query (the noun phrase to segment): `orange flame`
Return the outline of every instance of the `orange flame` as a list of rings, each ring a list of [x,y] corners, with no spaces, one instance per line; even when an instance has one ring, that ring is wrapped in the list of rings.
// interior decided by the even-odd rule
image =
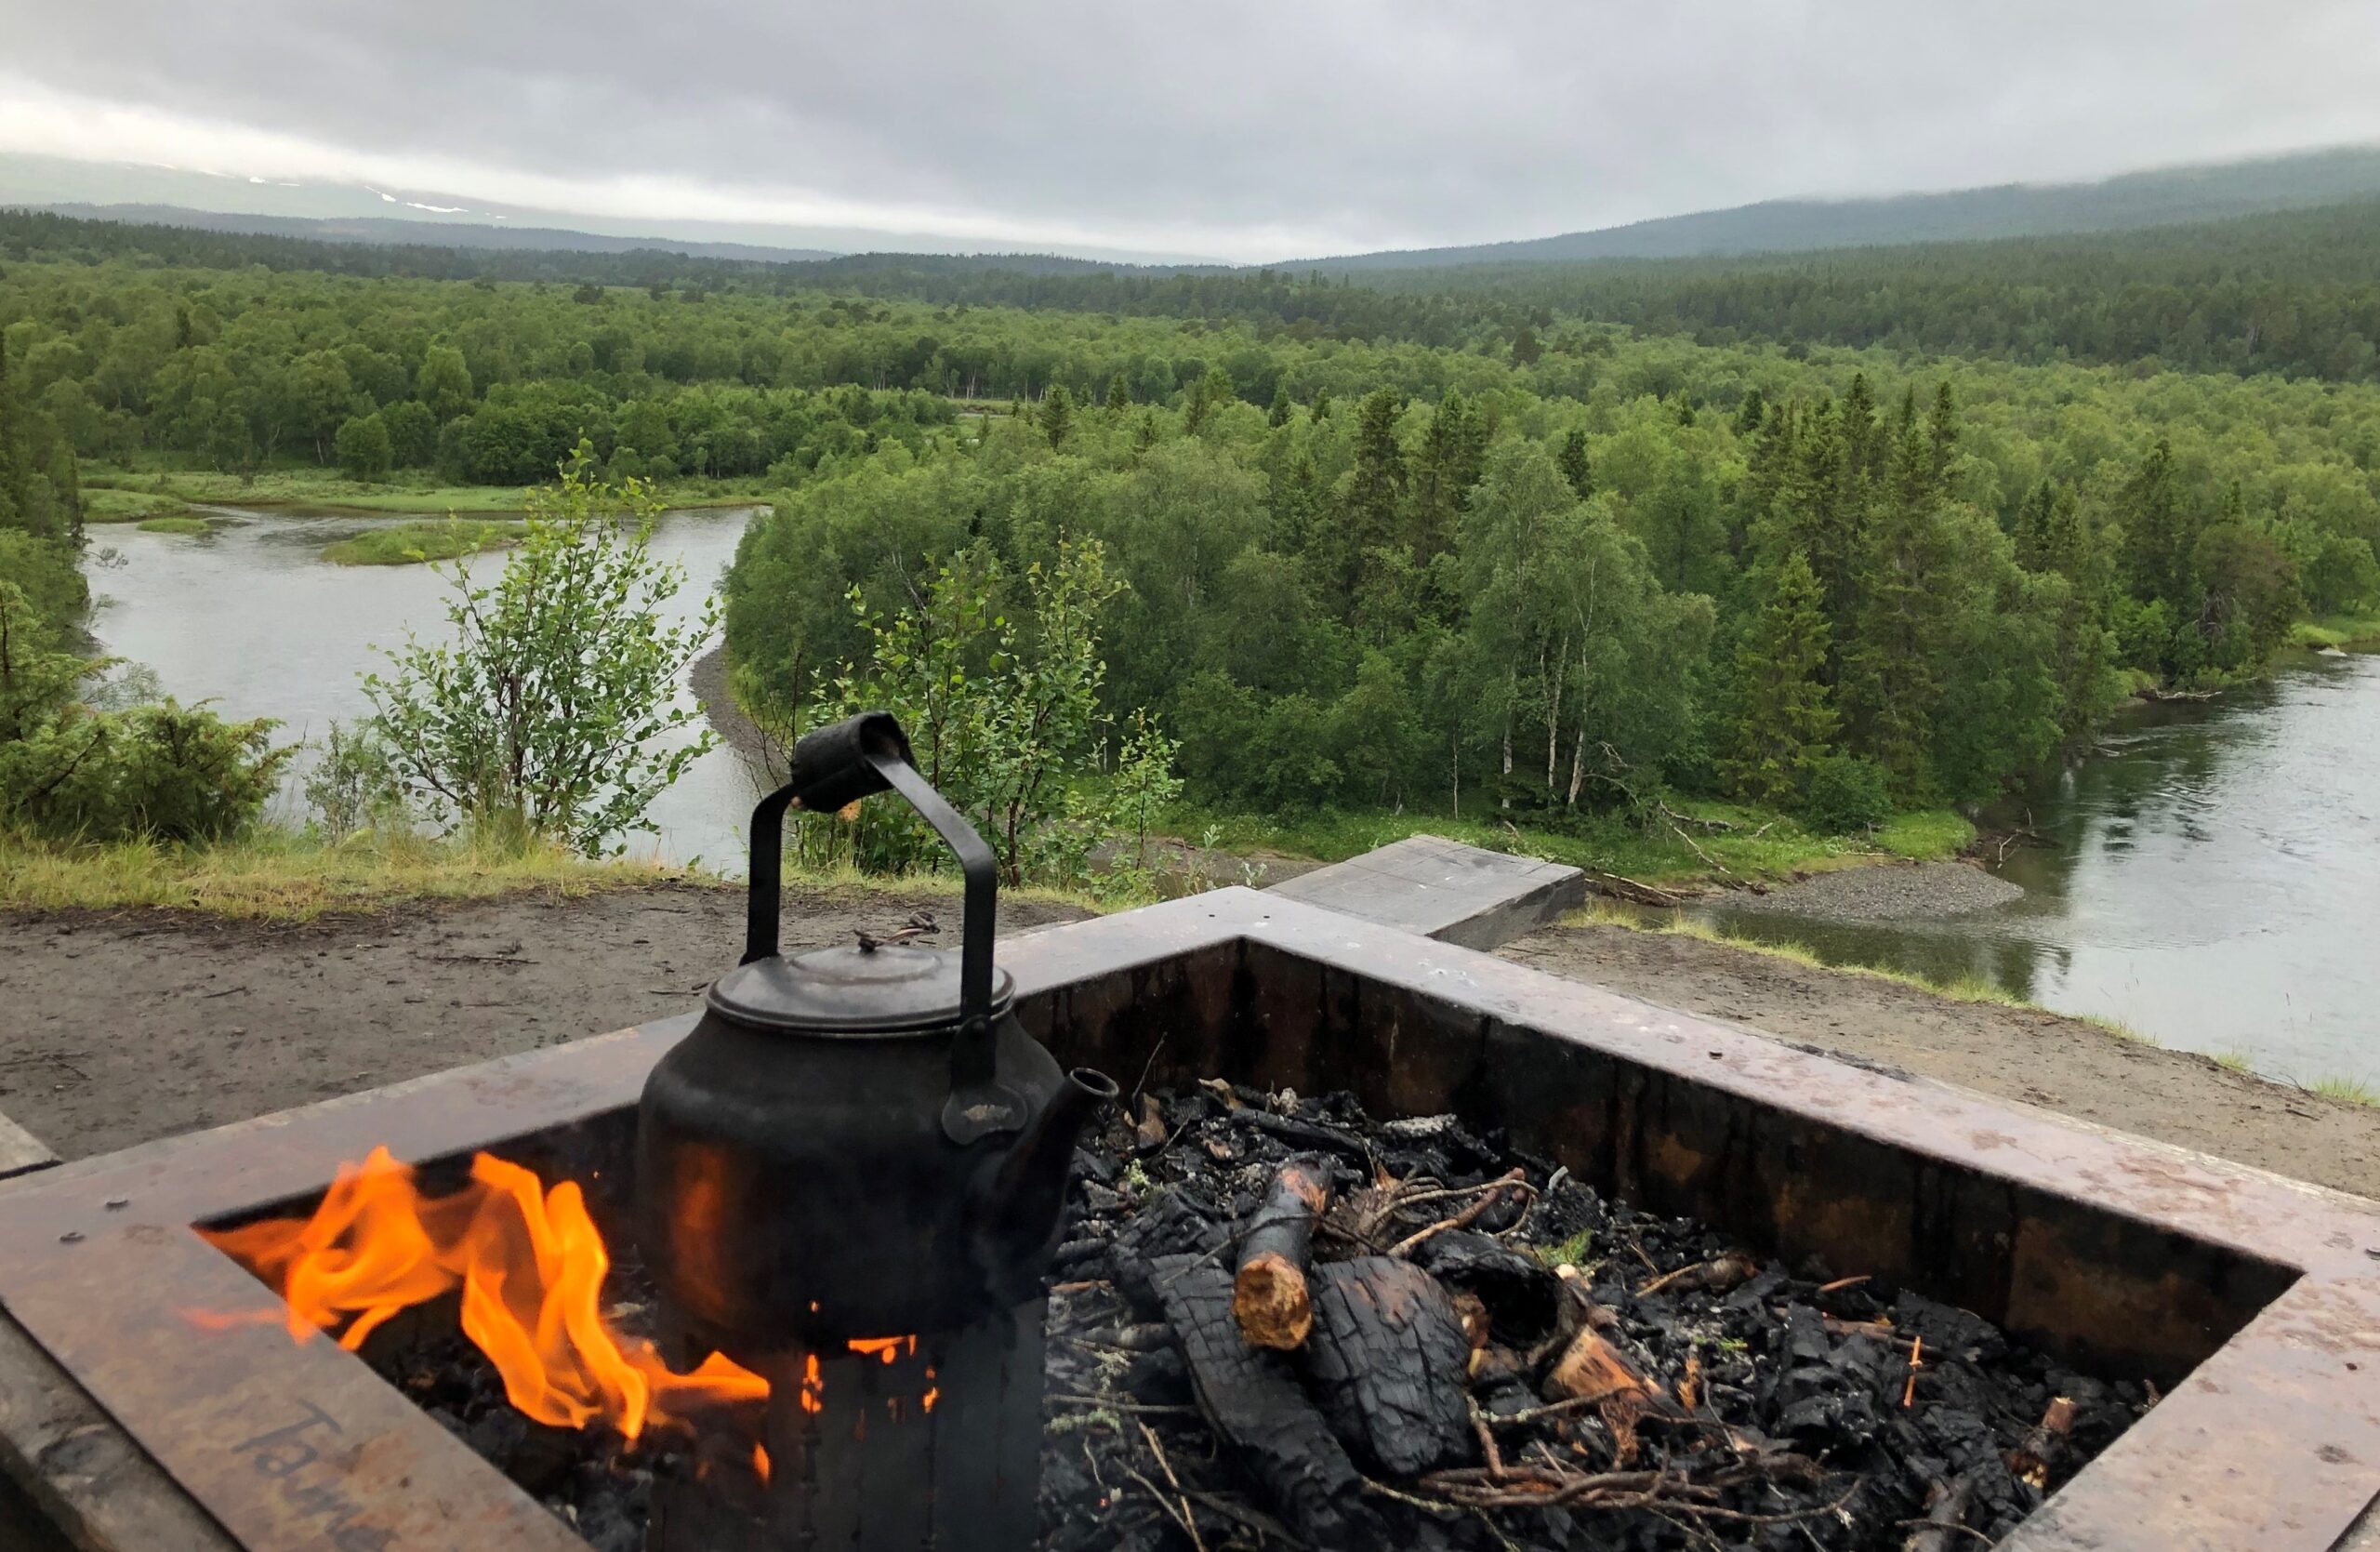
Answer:
[[[413,1171],[379,1147],[359,1166],[343,1166],[312,1218],[266,1221],[205,1236],[281,1293],[296,1341],[345,1323],[338,1344],[351,1351],[393,1314],[460,1287],[463,1331],[497,1367],[512,1406],[543,1424],[578,1427],[601,1419],[634,1440],[649,1422],[681,1420],[686,1404],[765,1399],[768,1382],[717,1354],[688,1375],[671,1373],[646,1342],[625,1347],[600,1313],[600,1295],[610,1261],[576,1183],[565,1181],[547,1192],[531,1172],[482,1152],[474,1158],[469,1185],[449,1196],[427,1199],[415,1187]],[[243,1318],[192,1312],[192,1321],[209,1330],[243,1322]]]

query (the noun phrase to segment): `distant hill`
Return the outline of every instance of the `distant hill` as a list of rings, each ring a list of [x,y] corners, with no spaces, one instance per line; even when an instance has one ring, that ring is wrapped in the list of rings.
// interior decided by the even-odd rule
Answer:
[[[56,203],[29,206],[73,218],[327,242],[434,245],[510,251],[617,253],[660,251],[699,258],[760,262],[803,262],[835,258],[832,250],[769,246],[739,243],[690,241],[663,235],[617,236],[555,228],[419,220],[387,217],[311,218],[202,210],[165,205]]]
[[[1275,268],[1337,272],[1596,259],[1704,257],[2143,229],[2320,206],[2380,192],[2380,147],[2352,147],[2232,163],[2150,170],[2088,183],[2043,185],[2013,184],[1952,192],[1845,200],[1780,200],[1530,240],[1374,253],[1291,262]]]

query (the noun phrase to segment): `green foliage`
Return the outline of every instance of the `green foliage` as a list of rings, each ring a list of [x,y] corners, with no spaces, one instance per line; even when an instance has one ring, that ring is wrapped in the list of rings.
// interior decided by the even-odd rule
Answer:
[[[1819,763],[1826,757],[1837,722],[1828,688],[1819,677],[1825,662],[1826,640],[1818,584],[1803,551],[1794,549],[1770,579],[1765,603],[1748,629],[1737,655],[1738,706],[1733,727],[1733,750],[1724,765],[1733,790],[1754,801],[1790,808],[1802,804]]]
[[[328,842],[337,845],[358,832],[403,823],[407,817],[403,784],[388,746],[371,725],[343,727],[336,719],[330,723],[315,763],[303,783],[303,795],[314,815],[316,830]]]
[[[377,411],[372,415],[350,418],[339,425],[334,443],[341,471],[358,481],[374,482],[386,478],[393,463],[395,447],[386,421]]]
[[[321,551],[322,560],[344,565],[384,565],[431,563],[452,560],[518,542],[527,531],[522,524],[511,522],[458,520],[451,516],[443,521],[403,522],[377,527],[350,538],[333,542]]]
[[[1012,579],[983,547],[968,549],[939,568],[915,602],[887,616],[873,612],[857,588],[848,597],[866,643],[857,661],[820,691],[813,721],[823,723],[864,710],[891,710],[908,733],[920,770],[992,842],[1010,882],[1078,880],[1098,832],[1068,821],[1068,789],[1092,775],[1105,723],[1098,700],[1104,673],[1096,631],[1097,612],[1121,590],[1098,540],[1062,540],[1051,564],[1030,563],[1013,579],[1014,613],[1001,606]],[[939,864],[942,845],[913,814],[875,804],[848,819],[807,820],[805,826],[849,824],[851,856],[862,866],[892,871]],[[1146,762],[1157,750],[1144,738],[1136,757]],[[820,845],[820,838],[803,835],[804,847]]]
[[[203,537],[212,532],[213,524],[208,519],[187,515],[171,515],[142,519],[138,525],[139,531],[169,534],[189,537]]]
[[[210,710],[165,701],[117,710],[97,710],[83,696],[111,664],[61,653],[20,589],[0,577],[0,827],[46,837],[103,842],[140,837],[177,842],[218,838],[234,833],[255,820],[292,750],[270,748],[271,721],[227,723]]]
[[[594,475],[592,451],[583,444],[554,485],[532,491],[523,537],[493,584],[482,583],[468,564],[452,569],[446,616],[454,639],[431,645],[409,632],[405,647],[389,651],[390,673],[367,675],[364,684],[376,708],[376,728],[403,780],[434,814],[481,829],[551,838],[595,856],[630,831],[653,829],[645,810],[715,740],[707,729],[670,749],[661,741],[697,722],[700,711],[677,702],[678,681],[716,629],[717,605],[708,600],[691,621],[673,623],[667,607],[684,583],[683,568],[654,558],[647,544],[659,506],[638,481],[611,485]]]
[[[1856,755],[1831,753],[1818,761],[1811,768],[1803,803],[1802,815],[1813,828],[1826,834],[1844,834],[1870,831],[1890,819],[1895,808],[1884,770],[1873,761]]]

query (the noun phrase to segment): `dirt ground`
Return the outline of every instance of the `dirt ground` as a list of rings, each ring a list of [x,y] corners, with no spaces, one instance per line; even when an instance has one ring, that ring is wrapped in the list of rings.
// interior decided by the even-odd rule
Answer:
[[[2360,1195],[2380,1198],[2380,1109],[2342,1103],[2226,1069],[2206,1057],[2127,1040],[2088,1023],[2038,1011],[1952,1001],[1903,984],[1821,970],[1686,936],[1593,926],[1549,928],[1505,947],[1501,957],[1652,1002],[1739,1023],[1806,1049],[1843,1054]]]
[[[698,1008],[701,989],[741,953],[745,899],[740,890],[674,885],[563,899],[533,898],[406,909],[374,917],[273,926],[152,911],[0,919],[0,1110],[65,1158],[84,1157]],[[791,891],[782,914],[787,946],[823,946],[858,927],[896,928],[915,908],[932,910],[956,942],[958,896]],[[1002,900],[999,922],[1005,934],[1081,914],[1031,900]]]
[[[71,1159],[694,1009],[709,977],[734,962],[741,944],[743,895],[734,889],[680,885],[561,900],[536,898],[399,910],[368,918],[273,927],[152,911],[0,919],[0,1110]],[[2380,1114],[2230,1072],[2202,1057],[2156,1049],[2057,1015],[1945,1000],[1906,986],[1826,972],[1684,937],[1593,927],[1547,929],[1505,948],[1506,958],[1653,1001],[1739,1022],[1805,1047],[1838,1052],[2367,1196],[2380,1197]],[[891,929],[921,905],[956,929],[956,896],[791,891],[784,915],[787,945],[823,945],[862,926]],[[1078,915],[1064,907],[1004,900],[1001,929],[1012,933]]]

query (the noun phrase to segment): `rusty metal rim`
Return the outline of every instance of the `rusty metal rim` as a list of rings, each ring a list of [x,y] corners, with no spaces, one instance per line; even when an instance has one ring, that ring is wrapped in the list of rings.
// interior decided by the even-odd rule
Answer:
[[[2380,1205],[2176,1148],[1995,1103],[1947,1085],[1864,1070],[1751,1032],[1267,895],[1233,888],[1004,942],[1000,952],[1024,1001],[1088,980],[1244,940],[1502,1023],[1587,1045],[1615,1059],[2299,1273],[2298,1280],[2005,1545],[2030,1552],[2086,1545],[2329,1548],[2380,1487]],[[405,1159],[445,1157],[587,1120],[632,1103],[651,1063],[691,1025],[690,1015],[80,1162],[0,1185],[0,1302],[205,1506],[256,1547],[322,1544],[414,1548],[579,1545],[515,1488],[343,1352],[255,1326],[196,1350],[167,1300],[257,1302],[261,1293],[186,1228],[319,1190],[337,1163],[381,1141]],[[400,1484],[422,1508],[393,1529],[317,1483],[280,1488],[271,1513],[257,1512],[258,1453],[230,1447],[300,1419],[325,1395],[361,1410],[366,1439],[338,1462],[351,1482]],[[2250,1543],[2225,1530],[2225,1484],[2293,1482],[2294,1511]],[[2185,1501],[2161,1530],[2137,1520],[2157,1492]],[[293,1436],[286,1459],[332,1438],[319,1426]]]

